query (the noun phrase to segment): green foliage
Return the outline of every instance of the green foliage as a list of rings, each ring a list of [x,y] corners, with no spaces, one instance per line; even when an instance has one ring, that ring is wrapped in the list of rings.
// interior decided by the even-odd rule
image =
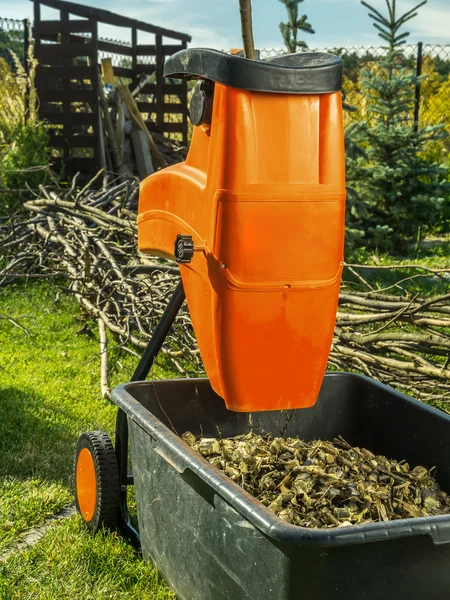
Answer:
[[[287,9],[288,17],[288,23],[280,23],[280,30],[287,49],[290,53],[295,53],[300,48],[305,49],[309,46],[303,41],[298,40],[298,33],[301,31],[313,34],[315,33],[311,25],[307,20],[307,16],[303,15],[299,18],[299,5],[305,0],[280,0]]]
[[[429,160],[446,162],[450,170],[450,122],[449,118],[450,102],[450,75],[448,75],[446,80],[437,87],[432,94],[425,98],[421,108],[421,112],[420,121],[430,125],[442,124],[447,132],[447,136],[441,141],[431,141],[426,147],[425,154]]]
[[[13,66],[0,57],[0,188],[15,190],[20,189],[32,188],[44,182],[48,174],[48,135],[46,126],[38,120],[36,91],[34,85],[34,76],[37,63],[33,55],[33,49],[30,44],[29,53],[27,57],[28,67],[28,72],[26,72],[18,56],[10,50],[9,53]],[[1,195],[1,205],[16,205],[19,197],[14,193]]]
[[[352,192],[349,196],[347,216],[349,232],[362,240],[375,246],[383,251],[400,250],[417,237],[419,227],[421,234],[448,227],[450,187],[447,182],[448,170],[442,165],[430,162],[423,151],[429,143],[444,139],[447,135],[441,126],[428,126],[416,131],[413,123],[415,87],[418,79],[407,67],[401,48],[409,34],[401,31],[405,23],[417,15],[417,11],[425,2],[421,3],[401,16],[397,17],[395,0],[387,0],[388,15],[384,16],[364,1],[363,5],[367,7],[381,38],[386,42],[386,57],[371,69],[363,69],[361,76],[361,85],[366,97],[366,120],[353,126],[346,136],[354,147],[348,153],[347,168],[349,184]]]
[[[10,127],[0,120],[0,136],[8,141],[0,152],[1,165],[0,170],[0,186],[9,189],[22,189],[25,185],[31,188],[36,188],[39,184],[44,182],[47,172],[48,153],[47,149],[48,141],[48,132],[43,123],[20,123]]]

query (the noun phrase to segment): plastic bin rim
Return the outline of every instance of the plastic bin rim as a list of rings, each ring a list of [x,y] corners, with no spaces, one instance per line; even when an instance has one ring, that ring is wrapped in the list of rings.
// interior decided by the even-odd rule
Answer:
[[[311,529],[285,523],[280,518],[190,447],[177,435],[167,427],[126,390],[132,387],[145,387],[174,382],[188,382],[194,385],[204,385],[209,383],[207,377],[191,379],[149,380],[124,383],[117,386],[112,390],[111,399],[121,409],[156,442],[162,444],[157,453],[164,458],[181,473],[188,469],[209,485],[213,491],[262,533],[274,540],[284,543],[325,547],[354,545],[422,535],[430,535],[435,545],[450,543],[450,515],[443,515],[414,518],[326,529]],[[328,380],[342,376],[363,380],[390,393],[399,399],[415,405],[422,410],[436,414],[450,423],[450,416],[411,397],[361,374],[342,372],[332,372],[325,375]]]

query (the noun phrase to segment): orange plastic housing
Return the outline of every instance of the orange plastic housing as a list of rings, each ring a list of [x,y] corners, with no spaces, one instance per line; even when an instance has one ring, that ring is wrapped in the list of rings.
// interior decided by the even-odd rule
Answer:
[[[341,94],[304,95],[252,92],[215,84],[212,125],[195,127],[189,153],[185,162],[164,169],[148,177],[141,185],[138,222],[138,245],[142,252],[173,259],[176,234],[192,235],[196,249],[191,263],[180,265],[185,292],[200,352],[212,386],[224,399],[228,408],[235,411],[257,411],[306,407],[315,403],[325,371],[333,335],[342,267],[344,235],[345,177]]]

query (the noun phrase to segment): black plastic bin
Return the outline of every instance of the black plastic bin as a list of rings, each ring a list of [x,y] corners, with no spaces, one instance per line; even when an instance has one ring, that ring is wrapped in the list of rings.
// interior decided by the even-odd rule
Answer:
[[[207,380],[172,380],[168,381],[128,383],[113,389],[112,400],[129,415],[131,452],[143,554],[157,565],[181,600],[309,600],[348,599],[419,600],[450,599],[450,516],[440,516],[319,530],[301,528],[285,523],[185,444],[179,437],[184,431],[216,437],[218,427],[223,438],[244,433],[251,429],[280,435],[292,411],[237,413],[227,411],[222,399],[213,392]],[[305,439],[329,439],[341,434],[348,442],[397,459],[406,459],[413,465],[436,466],[438,482],[444,490],[450,491],[450,417],[415,400],[363,376],[343,373],[326,374],[318,401],[313,408],[295,410],[285,433]]]

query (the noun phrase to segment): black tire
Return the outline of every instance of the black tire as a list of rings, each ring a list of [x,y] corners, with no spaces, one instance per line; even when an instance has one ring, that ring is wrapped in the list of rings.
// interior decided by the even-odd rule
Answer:
[[[103,527],[114,530],[117,526],[120,508],[119,502],[120,494],[119,474],[116,456],[113,445],[108,435],[101,431],[92,431],[84,433],[79,437],[75,452],[74,467],[75,502],[77,510],[84,520],[90,531],[94,533]],[[90,464],[91,458],[94,472],[90,471],[90,477],[83,475],[82,464]],[[95,487],[88,495],[88,502],[83,496],[83,484],[86,491],[86,486]],[[83,513],[81,505],[92,507]],[[77,472],[80,476],[77,482]]]

